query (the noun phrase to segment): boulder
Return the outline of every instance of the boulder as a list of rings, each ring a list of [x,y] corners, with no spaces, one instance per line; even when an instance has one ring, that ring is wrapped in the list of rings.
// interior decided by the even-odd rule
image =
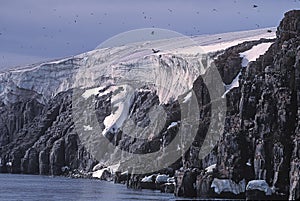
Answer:
[[[215,193],[219,194],[227,192],[237,195],[245,192],[245,189],[246,185],[245,180],[241,180],[239,183],[235,183],[235,182],[229,179],[219,179],[215,178],[212,183],[211,186],[211,188],[213,188]]]
[[[112,174],[109,168],[104,168],[93,172],[92,174],[92,178],[96,178],[102,180],[106,180],[108,181],[112,179],[112,177],[111,179]]]
[[[246,187],[246,191],[250,191],[257,190],[263,192],[264,192],[264,194],[268,196],[268,195],[272,195],[272,190],[269,186],[265,180],[251,180],[253,181],[249,181]]]

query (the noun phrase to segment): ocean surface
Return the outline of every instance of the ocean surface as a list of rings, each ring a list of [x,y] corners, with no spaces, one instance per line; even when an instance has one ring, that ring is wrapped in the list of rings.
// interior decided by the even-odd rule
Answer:
[[[62,177],[56,177],[32,175],[0,174],[0,200],[3,201],[72,201],[88,201],[101,200],[105,201],[142,200],[176,200],[173,194],[160,193],[160,191],[144,190],[137,190],[127,189],[125,185],[117,184],[98,180],[84,179],[74,179]]]

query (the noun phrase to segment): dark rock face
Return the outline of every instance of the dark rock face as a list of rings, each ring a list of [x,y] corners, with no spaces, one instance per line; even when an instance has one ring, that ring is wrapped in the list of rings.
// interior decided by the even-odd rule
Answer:
[[[286,13],[285,12],[284,18],[281,22],[277,31],[277,37],[279,38],[280,42],[280,43],[284,43],[284,41],[287,41],[292,38],[298,37],[300,33],[300,23],[299,14],[299,10],[293,10]]]
[[[244,52],[250,49],[254,46],[263,43],[269,42],[273,42],[275,40],[273,39],[261,39],[261,40],[249,42],[245,42],[240,44],[239,45],[228,48],[224,53],[220,55],[215,59],[215,63],[223,80],[224,84],[230,84],[240,71],[241,67],[242,59],[239,54],[239,53]]]
[[[300,197],[300,184],[299,180],[300,168],[300,90],[300,11],[291,11],[286,14],[277,31],[277,37],[276,41],[263,39],[257,41],[245,42],[218,54],[215,63],[225,84],[229,84],[241,72],[238,88],[234,88],[226,94],[227,108],[224,130],[216,146],[204,159],[199,159],[199,152],[211,122],[211,102],[221,99],[212,100],[202,77],[200,77],[194,82],[193,89],[197,97],[200,110],[197,134],[191,146],[170,168],[176,171],[176,185],[175,192],[177,196],[191,197],[212,195],[211,184],[214,178],[231,180],[237,183],[245,179],[246,183],[251,180],[265,180],[276,192],[286,198],[295,199]],[[72,118],[72,107],[81,107],[80,103],[72,105],[72,91],[62,92],[46,102],[41,101],[41,97],[33,91],[14,89],[22,91],[23,96],[16,98],[14,102],[0,101],[0,172],[52,175],[65,175],[72,174],[80,177],[90,170],[98,163],[81,143]],[[145,139],[133,138],[119,130],[106,136],[112,144],[128,152],[142,154],[154,152],[170,144],[178,132],[180,125],[181,114],[179,101],[174,101],[163,105],[166,115],[165,124],[159,134]],[[149,113],[151,108],[159,104],[158,96],[154,93],[149,91],[141,91],[135,93],[133,102],[129,110],[129,115],[136,125],[142,128],[148,127],[150,121]],[[240,53],[250,49],[255,45],[272,41],[275,42],[267,52],[256,61],[249,64],[247,68],[242,68]],[[95,113],[101,128],[104,128],[103,120],[115,110],[111,105],[111,93],[101,97],[95,96]],[[141,175],[136,175],[130,171],[123,179],[119,174],[116,182],[127,182],[127,187],[140,188]],[[189,132],[182,137],[182,141],[190,140]],[[209,172],[204,169],[215,164],[215,169]],[[170,122],[176,122],[176,125],[169,129]],[[14,91],[10,91],[11,96],[15,96]]]
[[[258,179],[263,179],[275,190],[273,199],[280,195],[280,199],[294,199],[299,198],[299,141],[299,121],[300,81],[299,77],[300,41],[300,11],[289,11],[285,16],[278,28],[276,40],[266,53],[254,62],[250,63],[247,68],[241,69],[241,60],[237,56],[240,50],[244,51],[251,48],[257,42],[248,42],[228,49],[216,59],[216,65],[222,76],[224,83],[230,83],[234,77],[241,70],[241,74],[239,83],[240,87],[232,90],[226,95],[228,108],[227,115],[225,122],[225,130],[221,138],[215,148],[207,157],[200,161],[202,167],[207,167],[212,164],[216,163],[216,168],[213,174],[203,173],[198,176],[197,183],[198,195],[207,195],[210,190],[209,181],[203,180],[203,178],[213,177],[223,179],[230,179],[237,183],[244,179],[247,181]],[[194,193],[181,195],[182,191],[177,189],[176,194],[184,196],[193,196]],[[181,176],[178,176],[178,184],[182,185]],[[186,155],[193,155],[193,149],[190,149],[190,153]],[[204,187],[208,183],[208,188]],[[190,183],[195,182],[191,179]]]
[[[300,50],[299,29],[295,24],[300,18],[300,11],[292,11],[286,14],[278,29],[278,39],[264,56],[258,59],[258,61],[250,65],[244,73],[242,79],[242,98],[240,104],[240,111],[241,127],[239,136],[241,139],[240,144],[250,147],[241,154],[242,163],[240,168],[242,172],[246,172],[246,168],[244,164],[248,161],[253,165],[255,179],[263,179],[279,190],[277,191],[293,197],[297,187],[295,180],[298,180],[288,171],[293,169],[290,164],[292,158],[298,158],[292,154],[292,141],[298,134],[297,130],[299,113],[297,111],[299,101],[298,97],[299,91],[297,79],[299,68],[299,59],[298,55]],[[292,34],[285,32],[288,30],[292,31]],[[289,185],[291,189],[285,188]],[[294,183],[294,187],[290,183]]]
[[[78,136],[74,131],[74,124],[71,118],[71,91],[59,94],[55,97],[46,105],[42,105],[34,99],[29,101],[23,100],[14,104],[2,105],[1,109],[2,125],[1,129],[11,128],[0,134],[2,138],[7,135],[6,140],[1,140],[1,150],[0,154],[2,166],[0,170],[3,172],[52,175],[59,175],[63,174],[62,168],[66,166],[72,170],[81,169],[79,170],[90,171],[95,164],[97,163],[80,143]],[[18,118],[21,120],[15,121],[10,121],[7,116],[15,119]]]
[[[194,170],[185,170],[184,172],[180,171],[177,171],[176,173],[177,183],[175,191],[175,195],[177,196],[188,197],[196,197],[197,195],[196,183],[197,177],[197,172]]]

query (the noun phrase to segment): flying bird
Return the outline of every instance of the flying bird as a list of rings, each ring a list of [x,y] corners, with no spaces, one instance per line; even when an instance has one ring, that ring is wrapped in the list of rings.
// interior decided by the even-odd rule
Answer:
[[[154,53],[157,53],[161,51],[159,50],[152,49],[153,54]]]
[[[257,8],[259,6],[255,4],[254,3],[253,8]]]

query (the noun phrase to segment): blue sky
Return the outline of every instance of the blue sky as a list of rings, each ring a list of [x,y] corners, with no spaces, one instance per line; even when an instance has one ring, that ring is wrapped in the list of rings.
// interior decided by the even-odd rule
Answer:
[[[55,58],[60,58],[92,50],[105,40],[117,34],[134,29],[154,27],[168,29],[187,35],[195,35],[227,32],[277,26],[282,18],[284,13],[289,10],[300,8],[300,0],[108,0],[21,0],[0,0],[0,69],[12,66],[28,64],[43,60],[47,60]]]

